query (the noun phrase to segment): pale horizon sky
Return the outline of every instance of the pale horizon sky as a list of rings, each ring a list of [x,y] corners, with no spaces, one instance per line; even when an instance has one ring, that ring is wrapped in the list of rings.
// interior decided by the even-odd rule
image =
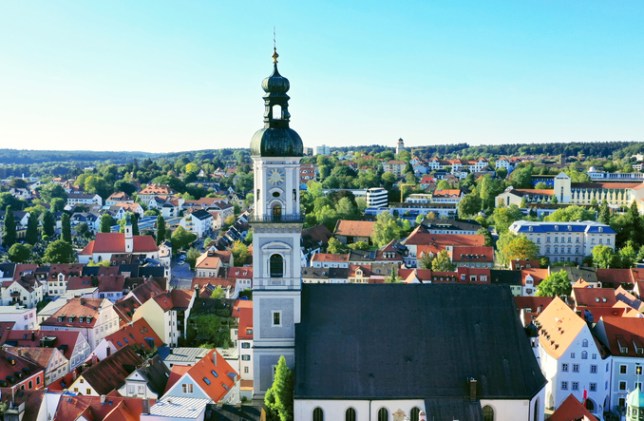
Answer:
[[[248,147],[253,133],[264,125],[261,80],[271,73],[272,33],[276,27],[280,73],[291,81],[291,126],[302,136],[305,146],[344,146],[377,144],[394,146],[400,136],[408,146],[456,143],[487,144],[571,141],[644,140],[644,2],[640,1],[430,1],[216,1],[116,0],[108,1],[38,0],[22,1],[0,0],[0,148],[163,152]]]

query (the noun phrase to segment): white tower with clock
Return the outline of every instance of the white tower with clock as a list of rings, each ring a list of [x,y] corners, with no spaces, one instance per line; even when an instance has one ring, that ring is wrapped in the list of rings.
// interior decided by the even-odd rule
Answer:
[[[294,367],[295,324],[300,321],[300,300],[301,282],[300,245],[302,225],[299,196],[300,174],[300,160],[303,155],[303,144],[299,135],[289,127],[288,97],[289,81],[280,75],[277,69],[277,51],[273,53],[274,73],[262,82],[265,103],[264,128],[256,132],[251,141],[251,155],[254,167],[254,210],[251,220],[253,232],[253,376],[255,397],[261,397],[272,384],[274,369],[280,356],[284,356],[289,366]]]

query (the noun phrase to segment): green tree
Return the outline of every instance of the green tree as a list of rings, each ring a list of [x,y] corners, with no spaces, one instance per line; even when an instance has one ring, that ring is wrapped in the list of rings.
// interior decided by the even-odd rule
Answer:
[[[61,221],[62,237],[63,240],[71,244],[72,242],[71,228],[70,217],[67,213],[63,213],[61,217]]]
[[[481,235],[485,238],[485,246],[493,246],[493,240],[492,236],[490,232],[487,228],[482,227],[477,230],[476,234]]]
[[[509,177],[511,185],[515,188],[531,188],[532,176],[532,172],[533,168],[532,165],[527,165],[529,166],[521,167],[516,169],[511,173]]]
[[[53,212],[61,212],[64,210],[66,203],[65,199],[59,198],[60,197],[55,197],[51,199],[50,204],[50,210]]]
[[[455,265],[451,261],[448,252],[445,250],[441,250],[436,256],[433,260],[431,264],[431,269],[434,271],[445,272],[449,272],[455,270]]]
[[[31,258],[31,245],[24,245],[19,243],[15,243],[9,248],[8,253],[9,260],[14,263],[23,263],[28,262]]]
[[[519,208],[515,205],[512,205],[508,207],[503,207],[495,208],[491,217],[492,222],[495,227],[496,231],[499,235],[508,231],[509,226],[514,222],[523,218],[524,216]]]
[[[38,218],[36,212],[30,212],[29,215],[26,232],[25,237],[25,242],[29,244],[34,245],[38,242]]]
[[[334,254],[343,253],[345,250],[345,246],[338,240],[334,237],[330,237],[327,246],[327,252],[330,253]]]
[[[2,244],[5,249],[9,248],[15,243],[17,238],[16,225],[12,207],[10,205],[5,208],[4,228],[2,234]]]
[[[505,232],[499,236],[497,243],[499,262],[504,265],[508,265],[513,260],[520,260],[527,259],[532,260],[538,258],[539,249],[537,245],[531,241],[524,235],[519,235],[509,232]]]
[[[466,195],[462,198],[458,204],[458,214],[460,218],[464,218],[471,217],[477,214],[481,210],[481,206],[482,202],[479,196],[475,191]]]
[[[544,220],[554,222],[582,221],[591,220],[595,220],[595,214],[593,211],[581,206],[572,205],[562,208],[558,209],[554,212],[544,218]]]
[[[636,250],[632,241],[628,241],[627,244],[618,251],[618,256],[621,267],[626,268],[632,268],[637,261],[637,256],[638,254]]]
[[[111,232],[111,227],[116,224],[116,222],[113,217],[109,214],[105,213],[101,215],[100,222],[100,226],[99,231],[102,233],[107,233]]]
[[[418,260],[418,266],[422,269],[432,269],[432,263],[434,259],[435,256],[430,253],[422,253],[422,254]]]
[[[186,261],[189,265],[191,269],[194,269],[197,260],[201,254],[199,250],[196,249],[191,247],[186,253]]]
[[[616,263],[616,256],[613,249],[611,247],[603,245],[598,245],[593,248],[592,253],[593,264],[599,268],[608,268],[617,266]]]
[[[243,242],[238,240],[234,242],[231,248],[231,252],[233,256],[233,260],[235,265],[240,267],[247,263],[248,259],[249,259],[250,255],[248,248]]]
[[[608,225],[610,224],[610,209],[608,205],[608,203],[606,199],[604,199],[601,204],[599,212],[598,221],[601,223]]]
[[[71,244],[63,240],[57,240],[50,243],[47,247],[43,256],[43,261],[47,263],[51,263],[55,264],[62,263],[73,263],[75,259],[74,251]]]
[[[162,215],[158,215],[156,223],[157,227],[156,236],[156,241],[157,245],[161,244],[165,239],[166,235],[166,226],[164,217]]]
[[[216,299],[220,300],[225,298],[226,294],[226,293],[223,288],[219,285],[213,290],[210,296],[211,299]]]
[[[275,373],[273,383],[265,395],[264,404],[267,411],[267,421],[293,421],[293,399],[294,377],[293,372],[288,368],[284,355],[279,358]]]
[[[55,224],[56,222],[53,213],[49,211],[45,211],[42,215],[42,225],[43,235],[49,237],[47,238],[52,238],[55,234]]]
[[[171,241],[173,249],[178,250],[186,248],[197,239],[196,235],[185,230],[182,226],[178,226],[173,232],[171,236]]]
[[[564,270],[552,273],[541,282],[537,287],[536,295],[545,297],[568,296],[572,290],[572,286],[568,278],[567,272]]]
[[[372,241],[376,246],[381,247],[387,244],[394,239],[400,239],[404,230],[404,228],[399,221],[388,212],[383,212],[377,215],[372,236]]]

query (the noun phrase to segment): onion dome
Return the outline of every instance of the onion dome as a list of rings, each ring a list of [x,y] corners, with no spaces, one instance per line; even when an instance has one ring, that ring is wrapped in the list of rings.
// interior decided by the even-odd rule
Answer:
[[[274,157],[296,157],[303,156],[303,143],[299,135],[289,127],[290,117],[288,110],[288,102],[290,98],[287,94],[290,87],[289,80],[278,73],[277,64],[278,53],[274,48],[273,58],[274,66],[273,74],[262,81],[262,88],[266,92],[263,96],[265,104],[264,123],[264,128],[257,131],[251,141],[251,156]]]

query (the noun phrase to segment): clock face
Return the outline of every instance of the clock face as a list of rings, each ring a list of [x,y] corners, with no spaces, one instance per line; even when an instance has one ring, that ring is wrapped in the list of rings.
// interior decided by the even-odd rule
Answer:
[[[277,169],[273,169],[270,174],[269,178],[268,179],[269,182],[274,185],[279,183],[283,181],[283,177],[281,171]]]

